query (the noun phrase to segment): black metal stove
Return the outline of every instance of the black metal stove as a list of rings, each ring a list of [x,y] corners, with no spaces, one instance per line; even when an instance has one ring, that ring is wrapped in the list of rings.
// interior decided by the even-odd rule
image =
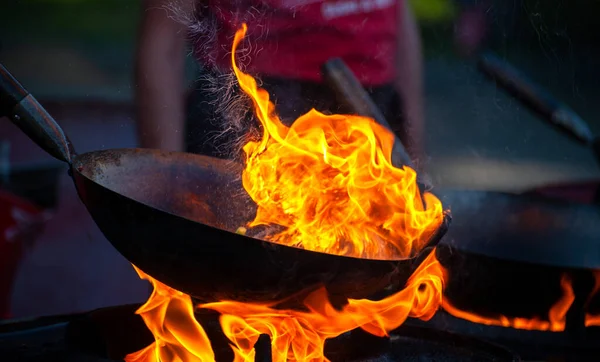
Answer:
[[[142,349],[153,342],[153,338],[140,317],[134,314],[139,305],[126,305],[96,310],[88,313],[40,318],[31,320],[0,323],[0,355],[5,362],[19,361],[26,362],[98,362],[121,361],[126,354]],[[438,330],[406,324],[393,333],[389,339],[379,338],[358,330],[348,333],[328,342],[326,346],[326,355],[332,361],[511,361],[520,361],[519,357],[503,347],[476,339]],[[214,327],[217,322],[216,315],[209,313],[198,317],[211,340],[217,361],[232,361],[233,354],[222,334]],[[256,346],[256,361],[271,361],[268,338],[260,338]]]

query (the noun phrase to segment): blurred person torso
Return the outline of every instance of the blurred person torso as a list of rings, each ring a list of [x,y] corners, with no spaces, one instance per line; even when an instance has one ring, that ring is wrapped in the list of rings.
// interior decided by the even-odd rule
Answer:
[[[197,10],[199,19],[211,18],[216,29],[216,37],[213,42],[197,41],[195,45],[196,57],[206,65],[224,70],[231,69],[230,51],[234,34],[244,22],[248,24],[245,49],[249,51],[248,57],[242,59],[247,71],[266,76],[314,82],[321,82],[320,68],[329,58],[341,57],[365,86],[376,86],[392,82],[395,75],[395,57],[398,27],[398,1],[393,0],[207,0]]]

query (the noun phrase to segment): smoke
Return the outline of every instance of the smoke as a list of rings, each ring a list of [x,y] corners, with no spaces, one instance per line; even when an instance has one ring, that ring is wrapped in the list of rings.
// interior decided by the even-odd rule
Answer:
[[[196,83],[197,91],[203,95],[200,101],[205,104],[196,106],[207,106],[211,110],[210,119],[202,120],[211,123],[215,131],[211,132],[208,141],[220,146],[219,153],[234,158],[241,155],[241,148],[250,139],[255,139],[259,137],[258,123],[254,116],[251,98],[240,89],[237,80],[233,71],[222,71],[215,67],[214,52],[209,51],[217,46],[226,46],[218,43],[219,25],[213,13],[210,12],[208,6],[199,1],[187,0],[171,0],[165,7],[171,19],[183,25],[187,31],[187,38],[192,47],[191,54],[197,58],[201,56],[206,64],[201,64],[204,68]],[[236,62],[242,71],[255,50],[246,40],[245,48],[239,49],[236,55]],[[233,15],[238,18],[243,14]],[[260,16],[254,12],[253,17]]]
[[[205,102],[214,113],[209,121],[217,128],[210,140],[222,148],[217,151],[221,154],[228,154],[232,157],[238,156],[243,146],[250,138],[254,138],[257,132],[257,125],[253,111],[251,99],[244,93],[239,88],[236,77],[233,73],[207,72],[200,76],[199,86],[202,87],[202,92],[206,97],[201,102]]]
[[[164,6],[170,18],[179,23],[185,26],[192,40],[196,38],[206,43],[210,43],[216,39],[217,29],[214,22],[210,17],[207,17],[201,21],[199,15],[204,15],[208,14],[208,9],[206,5],[199,2],[188,0],[172,0]]]

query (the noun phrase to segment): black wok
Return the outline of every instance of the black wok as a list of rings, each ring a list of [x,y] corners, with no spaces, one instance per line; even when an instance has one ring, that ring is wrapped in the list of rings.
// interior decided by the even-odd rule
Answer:
[[[379,260],[345,257],[288,247],[237,234],[235,230],[254,218],[255,207],[239,181],[240,166],[232,162],[187,153],[171,153],[148,149],[114,149],[77,155],[63,130],[29,93],[0,64],[0,110],[45,151],[67,164],[80,198],[102,232],[117,250],[132,263],[159,281],[204,301],[232,300],[249,302],[282,300],[322,286],[326,286],[331,298],[364,298],[391,286],[401,287],[431,248],[426,248],[413,258],[398,260]],[[449,214],[427,246],[435,246],[445,232],[450,219]]]
[[[504,260],[566,268],[600,269],[600,213],[597,207],[559,200],[531,194],[514,194],[498,192],[441,189],[437,192],[440,199],[453,215],[453,226],[440,244],[452,248],[458,252],[462,251]]]
[[[564,201],[531,194],[514,194],[495,192],[456,190],[439,190],[440,198],[453,214],[453,226],[435,250],[437,258],[448,272],[444,293],[445,300],[458,309],[482,316],[495,317],[501,315],[512,318],[551,320],[564,315],[549,313],[559,300],[567,301],[567,296],[572,299],[565,313],[565,331],[561,333],[535,331],[514,333],[515,329],[498,327],[473,328],[474,323],[445,320],[431,323],[437,327],[450,327],[464,333],[475,330],[507,345],[523,348],[523,337],[535,345],[535,354],[543,354],[530,360],[547,360],[548,354],[568,349],[580,351],[598,336],[584,324],[586,313],[596,313],[592,296],[594,285],[593,271],[600,269],[600,212],[596,206]]]

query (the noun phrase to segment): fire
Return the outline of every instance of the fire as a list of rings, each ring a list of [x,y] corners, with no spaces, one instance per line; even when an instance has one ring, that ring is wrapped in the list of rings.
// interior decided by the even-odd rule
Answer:
[[[600,314],[596,315],[588,314],[586,316],[585,322],[585,326],[588,327],[597,326],[595,327],[600,327]]]
[[[551,308],[548,315],[548,320],[543,320],[539,318],[519,318],[521,317],[510,318],[502,315],[495,317],[485,317],[455,308],[446,298],[442,303],[442,308],[455,317],[467,320],[471,322],[487,325],[509,327],[517,329],[548,331],[557,332],[564,331],[566,323],[566,314],[574,301],[575,297],[570,279],[564,274],[560,282],[563,293],[561,297]]]
[[[365,117],[341,115],[327,116],[314,110],[300,117],[289,128],[280,121],[266,91],[257,87],[255,79],[241,71],[235,64],[235,50],[245,35],[246,25],[236,33],[232,50],[232,65],[242,90],[252,98],[257,116],[263,128],[262,139],[245,144],[246,164],[242,176],[243,186],[258,206],[256,217],[248,226],[277,225],[283,228],[268,236],[271,241],[312,250],[350,256],[377,258],[410,257],[420,250],[443,220],[442,203],[433,194],[425,193],[422,200],[416,184],[416,172],[408,167],[400,169],[391,165],[391,153],[394,137],[388,130]],[[442,299],[446,272],[436,258],[434,250],[409,279],[404,289],[380,301],[351,300],[339,311],[331,305],[324,289],[315,290],[304,300],[305,310],[284,310],[275,308],[279,301],[268,304],[252,304],[229,301],[222,301],[194,306],[191,297],[157,281],[134,266],[140,277],[152,283],[154,291],[148,300],[138,311],[155,338],[155,343],[126,357],[126,362],[215,362],[215,353],[207,334],[193,314],[197,308],[219,312],[221,329],[231,343],[235,362],[254,361],[254,347],[260,335],[270,336],[273,361],[328,361],[323,352],[326,340],[358,328],[382,337],[401,325],[409,317],[429,320],[441,306],[453,315],[478,323],[525,329],[535,329],[556,331],[564,329],[566,313],[575,298],[568,278],[561,279],[564,295],[550,310],[548,321],[504,317],[488,318],[461,311]],[[600,319],[589,315],[586,324],[600,323]],[[596,289],[600,289],[600,272],[596,280]]]
[[[422,200],[416,181],[416,172],[408,167],[398,168],[391,165],[391,154],[395,136],[388,130],[367,117],[344,115],[325,115],[314,109],[298,118],[289,128],[280,121],[266,91],[257,87],[256,79],[238,69],[235,60],[235,50],[247,32],[245,24],[235,35],[232,54],[232,66],[242,90],[252,98],[257,116],[264,130],[260,140],[248,142],[244,147],[246,163],[242,178],[244,188],[258,206],[256,217],[248,226],[277,225],[284,229],[268,236],[268,240],[279,243],[332,254],[371,258],[392,259],[411,257],[421,249],[441,223],[443,218],[442,204],[432,193],[425,193]]]
[[[349,300],[347,305],[341,310],[334,309],[328,300],[326,290],[316,290],[304,301],[308,311],[278,310],[269,305],[223,302],[198,305],[197,308],[211,309],[220,313],[221,328],[231,342],[235,357],[234,362],[254,361],[254,345],[262,333],[271,337],[272,358],[274,362],[297,361],[327,361],[324,352],[325,341],[357,328],[378,336],[385,336],[400,325],[409,317],[428,320],[434,315],[442,301],[443,282],[445,271],[432,252],[409,279],[403,290],[380,301],[360,300]],[[163,284],[135,268],[141,278],[150,281],[155,289],[150,298],[138,311],[155,337],[155,343],[126,357],[127,362],[210,362],[215,361],[214,352],[203,328],[194,317],[194,308],[190,297]]]
[[[596,326],[600,327],[600,314],[594,315],[588,312],[585,317],[585,326],[587,327]],[[594,272],[595,284],[593,289],[588,300],[588,302],[592,300],[592,298],[596,297],[600,291],[600,270],[595,270]]]
[[[254,344],[262,333],[271,337],[273,361],[281,362],[290,361],[327,361],[323,353],[326,339],[333,338],[359,327],[374,335],[384,337],[390,331],[397,328],[409,317],[428,320],[435,314],[442,299],[443,269],[432,253],[420,266],[407,283],[405,289],[381,301],[359,300],[352,300],[340,311],[335,310],[328,301],[326,291],[322,289],[314,292],[304,301],[309,311],[305,312],[291,310],[283,311],[273,309],[269,306],[251,305],[235,302],[221,302],[199,306],[221,312],[221,325],[224,332],[232,342],[237,361],[254,361]]]
[[[255,79],[238,68],[235,62],[235,50],[247,32],[245,24],[236,34],[232,51],[232,65],[242,90],[252,98],[256,114],[263,127],[262,139],[245,144],[246,164],[242,176],[243,186],[258,206],[256,217],[248,226],[277,225],[283,229],[266,237],[271,241],[312,250],[350,256],[396,259],[410,257],[422,248],[442,222],[444,216],[441,203],[433,194],[425,193],[422,200],[416,182],[416,172],[410,168],[396,169],[391,163],[391,153],[394,137],[391,132],[367,118],[358,116],[326,115],[313,110],[296,120],[291,127],[285,126],[278,117],[266,91],[258,88]],[[444,271],[432,252],[412,275],[403,290],[380,301],[350,300],[340,311],[331,306],[325,289],[313,291],[304,301],[306,310],[281,310],[274,307],[279,301],[268,304],[253,304],[225,301],[195,306],[219,312],[222,331],[231,342],[236,361],[254,361],[254,346],[261,334],[270,335],[273,361],[327,361],[324,352],[325,341],[352,330],[359,328],[377,336],[385,336],[409,317],[430,320],[442,302]],[[215,354],[205,331],[194,316],[194,308],[190,297],[163,284],[136,268],[139,276],[153,283],[154,291],[149,300],[138,310],[156,341],[144,349],[127,356],[127,362],[215,361]]]
[[[155,337],[155,342],[147,347],[126,357],[126,362],[172,362],[179,361],[184,362],[201,361],[206,362],[215,360],[210,341],[203,328],[195,319],[191,297],[157,281],[133,265],[140,278],[147,280],[153,285],[153,292],[147,302],[136,311],[143,319],[146,325]]]

